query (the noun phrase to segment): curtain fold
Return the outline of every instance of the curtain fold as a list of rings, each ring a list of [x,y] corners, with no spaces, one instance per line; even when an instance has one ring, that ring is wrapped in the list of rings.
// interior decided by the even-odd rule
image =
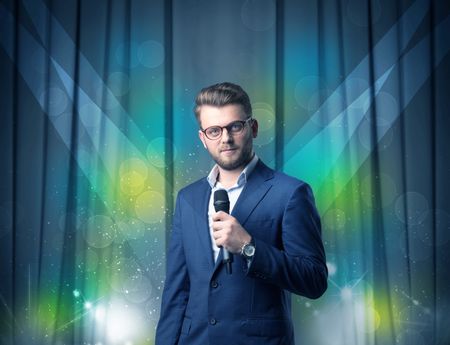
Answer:
[[[329,271],[329,289],[321,299],[313,301],[294,295],[292,302],[297,344],[447,344],[450,340],[449,322],[450,206],[449,84],[450,80],[450,3],[421,0],[341,0],[336,2],[283,0],[181,1],[0,0],[0,162],[0,344],[67,344],[88,343],[153,344],[165,274],[165,263],[175,197],[179,189],[210,172],[211,161],[197,137],[198,126],[192,111],[195,94],[203,87],[221,81],[236,82],[248,90],[260,131],[254,147],[261,159],[270,166],[311,183],[321,216]]]

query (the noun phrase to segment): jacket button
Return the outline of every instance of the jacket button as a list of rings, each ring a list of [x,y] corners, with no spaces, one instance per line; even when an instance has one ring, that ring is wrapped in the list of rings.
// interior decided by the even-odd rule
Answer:
[[[217,321],[215,318],[211,318],[210,320],[210,324],[213,325],[214,325],[218,322]]]
[[[218,286],[218,282],[215,280],[211,282],[211,287],[213,288],[217,288]]]

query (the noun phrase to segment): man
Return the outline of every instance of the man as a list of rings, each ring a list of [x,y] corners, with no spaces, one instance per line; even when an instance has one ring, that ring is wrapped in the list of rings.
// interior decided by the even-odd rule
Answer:
[[[216,163],[208,176],[182,189],[178,194],[169,249],[167,255],[167,274],[162,300],[161,315],[156,334],[156,345],[205,345],[270,344],[295,345],[291,317],[290,292],[311,298],[319,298],[327,288],[327,271],[321,235],[320,221],[314,202],[312,191],[306,183],[268,168],[254,153],[253,140],[258,134],[258,121],[253,118],[249,97],[240,86],[229,83],[221,83],[202,89],[196,99],[195,113],[200,126],[199,137],[205,148]],[[228,193],[230,204],[230,214],[214,209],[214,191],[224,188]],[[223,261],[224,249],[233,255],[231,275]]]

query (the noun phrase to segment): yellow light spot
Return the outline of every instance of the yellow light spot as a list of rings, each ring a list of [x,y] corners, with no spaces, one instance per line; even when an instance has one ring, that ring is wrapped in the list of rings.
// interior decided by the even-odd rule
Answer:
[[[144,188],[146,180],[148,176],[148,168],[145,162],[137,158],[130,158],[122,163],[119,170],[120,178],[120,186],[121,190],[124,194],[131,195],[136,195],[140,193]]]
[[[141,194],[136,198],[135,207],[136,216],[141,220],[147,223],[155,223],[161,221],[164,217],[164,211],[165,203],[164,196],[158,192],[152,191],[146,191]]]

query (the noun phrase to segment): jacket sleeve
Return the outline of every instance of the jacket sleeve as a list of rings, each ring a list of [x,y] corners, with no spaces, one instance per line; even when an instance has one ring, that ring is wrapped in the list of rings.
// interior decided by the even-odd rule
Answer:
[[[321,237],[321,228],[320,219],[314,203],[314,199],[311,188],[305,182],[295,189],[285,207],[281,226],[282,236],[282,250],[254,237],[256,249],[255,253],[247,273],[251,277],[264,280],[296,294],[311,298],[318,298],[324,293],[327,287],[327,269],[324,249]]]
[[[181,228],[181,198],[179,193],[177,199],[173,221],[172,231],[170,243],[167,253],[167,260],[165,284],[162,296],[161,313],[156,332],[155,345],[177,345],[189,296],[190,285],[182,239]]]

